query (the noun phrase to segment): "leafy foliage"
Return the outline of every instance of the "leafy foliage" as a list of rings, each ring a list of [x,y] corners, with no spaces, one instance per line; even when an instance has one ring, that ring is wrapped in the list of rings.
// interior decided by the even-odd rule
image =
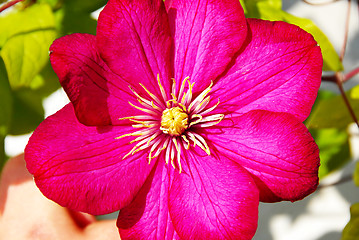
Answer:
[[[4,140],[7,134],[17,135],[27,133],[33,131],[44,118],[44,112],[42,104],[44,98],[60,87],[57,77],[53,71],[49,62],[48,50],[54,39],[63,35],[75,32],[79,32],[96,33],[96,20],[91,17],[91,13],[104,5],[108,1],[102,0],[83,1],[79,0],[29,0],[15,5],[12,10],[5,14],[0,13],[0,24],[1,28],[0,35],[0,170],[6,158],[4,150]]]
[[[359,203],[356,203],[352,205],[350,209],[351,218],[347,225],[346,226],[343,231],[343,234],[341,240],[357,240],[359,235]]]
[[[48,48],[55,38],[56,34],[55,29],[55,22],[53,14],[50,7],[45,4],[35,4],[20,12],[12,13],[0,19],[0,25],[5,26],[5,29],[1,32],[2,46],[0,54],[4,61],[8,75],[8,78],[12,89],[18,89],[22,87],[30,87],[37,74],[38,74],[48,61]]]
[[[350,152],[348,139],[348,135],[346,131],[347,130],[343,130],[332,128],[328,129],[313,129],[310,131],[312,135],[316,141],[320,150],[320,160],[321,164],[319,170],[319,178],[321,179],[330,173],[343,167],[350,159]]]
[[[356,165],[354,173],[354,177],[353,177],[354,179],[354,183],[357,184],[355,185],[359,187],[359,161]]]
[[[327,128],[340,128],[342,129],[347,127],[353,121],[341,95],[337,95],[329,98],[324,99],[320,99],[311,114],[307,121],[308,128],[314,128],[318,129]],[[346,93],[347,97],[355,113],[359,113],[359,98],[355,98],[355,92],[353,95],[353,91],[357,91],[359,86],[357,86]]]

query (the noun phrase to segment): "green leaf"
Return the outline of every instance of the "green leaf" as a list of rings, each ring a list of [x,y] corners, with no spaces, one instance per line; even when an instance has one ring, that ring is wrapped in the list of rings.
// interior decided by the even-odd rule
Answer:
[[[240,3],[244,11],[244,14],[248,14],[246,13],[248,12],[246,7],[245,0],[240,0]]]
[[[52,9],[56,9],[60,7],[62,3],[62,0],[37,0],[37,3],[43,4],[47,4],[51,6]]]
[[[43,68],[39,75],[36,76],[40,84],[37,86],[33,88],[35,93],[36,94],[44,98],[48,96],[55,91],[61,87],[57,76],[53,70],[49,61],[48,61],[47,65]]]
[[[77,12],[90,13],[102,7],[106,4],[108,0],[93,0],[89,1],[79,0],[65,0],[65,5],[70,9],[72,9],[72,11]]]
[[[75,12],[70,8],[67,6],[62,7],[64,8],[59,9],[56,13],[56,20],[58,24],[57,28],[64,34],[69,34],[77,32],[80,33],[85,33],[96,34],[97,21],[91,17],[92,16],[88,13],[80,12]]]
[[[359,203],[356,203],[351,206],[350,211],[351,216],[350,220],[346,226],[345,227],[343,231],[341,240],[358,240],[359,232]]]
[[[13,107],[14,105],[12,119],[9,129],[9,134],[14,135],[19,135],[28,133],[34,130],[44,119],[44,112],[42,104],[42,96],[38,94],[34,91],[30,89],[19,89],[13,93]]]
[[[354,177],[353,177],[355,185],[359,187],[359,162],[357,162],[354,173]]]
[[[2,60],[0,58],[0,173],[6,159],[4,147],[4,140],[8,132],[9,127],[11,120],[12,113],[13,107],[13,101],[11,93],[11,90],[6,73],[4,64]]]
[[[326,129],[314,130],[310,130],[310,131],[318,146],[320,151],[320,162],[321,164],[319,170],[319,178],[322,178],[345,165],[350,159],[350,151],[347,132],[345,130],[333,129]]]
[[[306,122],[307,128],[314,128],[318,129],[323,128],[346,128],[353,120],[341,95],[337,95],[328,99],[319,100],[317,104],[312,111],[311,115],[309,117]],[[352,98],[352,89],[346,94],[351,105],[355,113],[359,113],[359,99]]]
[[[284,21],[296,25],[300,27],[306,31],[312,34],[314,38],[318,43],[321,48],[324,62],[323,70],[328,71],[343,71],[343,66],[333,46],[329,40],[326,36],[311,20],[294,16],[286,12],[281,9],[281,1],[275,0],[244,0],[247,8],[247,17],[251,17],[274,21]]]
[[[3,61],[2,62],[0,58],[0,136],[5,136],[7,135],[8,127],[10,123],[11,120],[13,99],[12,100],[11,90],[6,73],[5,68]]]
[[[48,50],[56,35],[55,28],[55,22],[53,14],[49,5],[45,4],[35,4],[22,11],[14,12],[5,16],[0,19],[1,26],[6,26],[3,30],[4,32],[0,38],[0,44],[2,47],[0,54],[4,61],[7,71],[10,84],[13,89],[17,89],[23,87],[29,87],[37,74],[38,74],[48,61]]]
[[[358,85],[354,87],[353,87],[350,92],[350,97],[353,99],[359,99],[359,85]]]

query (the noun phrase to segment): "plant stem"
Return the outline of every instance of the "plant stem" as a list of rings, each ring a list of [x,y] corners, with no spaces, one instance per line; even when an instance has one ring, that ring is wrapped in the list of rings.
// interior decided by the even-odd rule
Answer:
[[[356,124],[359,129],[359,124],[358,120],[350,103],[345,93],[345,91],[343,87],[343,74],[341,72],[337,72],[336,74],[335,72],[336,82],[336,83],[340,91],[345,104],[352,118]]]
[[[349,28],[350,16],[351,4],[351,0],[348,0],[348,5],[346,18],[345,27],[344,37],[342,49],[341,48],[340,59],[342,63],[345,53],[347,44]]]
[[[22,0],[14,0],[7,2],[3,4],[0,8],[0,13],[10,7],[18,3],[19,2],[24,1]]]
[[[333,0],[325,2],[318,3],[314,3],[310,1],[306,0],[302,0],[303,2],[308,4],[311,5],[317,6],[321,5],[325,5],[339,1],[340,0]]]
[[[345,82],[349,80],[353,77],[359,73],[359,67],[356,68],[348,73],[344,76],[343,82]]]

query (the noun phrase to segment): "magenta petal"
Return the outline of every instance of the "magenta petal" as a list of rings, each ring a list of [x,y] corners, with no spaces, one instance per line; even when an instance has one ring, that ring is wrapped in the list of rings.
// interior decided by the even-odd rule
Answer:
[[[318,184],[319,150],[313,139],[303,123],[298,121],[293,115],[286,113],[276,113],[258,110],[252,111],[237,118],[226,119],[221,122],[217,129],[213,128],[207,130],[207,136],[216,147],[219,153],[228,157],[234,160],[249,171],[253,176],[260,190],[260,197],[261,201],[270,202],[274,201],[287,200],[295,201],[301,199],[314,191]]]
[[[123,117],[136,115],[137,110],[129,105],[128,101],[136,102],[136,100],[133,95],[129,94],[130,90],[127,83],[114,74],[113,74],[100,57],[96,49],[96,37],[88,34],[71,34],[55,40],[50,49],[50,58],[52,66],[59,78],[60,82],[74,106],[76,114],[80,122],[87,125],[104,125],[117,124],[119,118]]]
[[[34,175],[35,182],[43,194],[61,205],[74,210],[90,213],[95,215],[108,213],[118,210],[131,202],[151,171],[153,164],[149,165],[145,154],[140,152],[123,159],[124,155],[128,153],[132,147],[126,138],[114,139],[132,130],[132,126],[118,126],[88,127],[78,122],[74,114],[72,105],[68,104],[61,110],[43,121],[31,137],[25,151],[25,158],[29,172]]]
[[[128,206],[120,210],[117,222],[121,238],[122,239],[135,239],[152,240],[168,239],[170,240],[175,239],[175,235],[177,235],[174,230],[172,222],[169,215],[168,206],[168,196],[171,174],[174,170],[170,165],[165,165],[164,159],[159,159],[158,164],[152,172],[132,203]]]
[[[248,19],[249,26],[247,39],[242,50],[238,54],[233,65],[228,71],[216,84],[213,89],[213,92],[220,97],[222,109],[240,114],[257,109],[268,110],[276,112],[287,112],[292,114],[302,121],[306,119],[309,114],[316,97],[321,82],[322,66],[322,58],[320,48],[314,40],[312,36],[296,26],[281,22],[272,22],[255,19]]]
[[[165,88],[168,92],[170,88],[172,74],[171,73],[170,54],[172,43],[169,27],[167,14],[164,5],[163,0],[110,0],[105,7],[99,16],[97,32],[98,47],[102,57],[113,71],[128,81],[135,88],[139,87],[139,83],[143,84],[152,92],[160,97],[160,93],[156,78],[158,73]]]
[[[255,233],[257,225],[259,197],[257,187],[247,171],[233,161],[221,156],[220,159],[210,156],[199,156],[194,153],[188,153],[187,158],[188,167],[183,168],[185,171],[181,173],[175,172],[173,183],[170,190],[169,205],[170,214],[175,230],[182,239],[239,239],[244,240],[251,239]]]
[[[202,0],[170,0],[166,2],[166,7],[168,12],[171,30],[175,45],[174,58],[175,78],[178,84],[181,84],[182,80],[189,76],[191,81],[195,82],[205,89],[210,83],[214,79],[223,72],[235,53],[239,50],[246,36],[247,28],[243,10],[238,0],[227,0],[223,1],[213,0],[206,1]]]

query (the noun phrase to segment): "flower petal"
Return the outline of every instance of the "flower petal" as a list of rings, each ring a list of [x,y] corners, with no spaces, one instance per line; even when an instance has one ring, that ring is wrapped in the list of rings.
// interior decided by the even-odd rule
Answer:
[[[115,138],[132,130],[130,126],[120,126],[88,127],[78,122],[74,114],[72,105],[68,104],[61,110],[42,122],[31,137],[25,151],[25,158],[29,172],[34,175],[35,182],[44,195],[63,206],[77,211],[81,211],[97,215],[116,211],[130,203],[145,181],[153,166],[149,165],[145,155],[141,152],[123,159],[124,155],[128,153],[132,147],[126,138],[116,139]]]
[[[167,14],[162,0],[110,0],[105,7],[99,16],[97,32],[98,47],[102,57],[113,71],[125,79],[137,89],[138,83],[142,83],[153,93],[160,97],[160,93],[156,78],[158,73],[167,92],[169,92],[172,74],[171,71],[170,54],[172,43],[169,27]]]
[[[218,128],[207,129],[205,135],[215,146],[219,154],[229,157],[245,168],[252,174],[255,181],[260,190],[260,201],[270,202],[284,200],[300,200],[315,190],[318,184],[319,151],[317,146],[304,124],[298,121],[293,115],[286,113],[276,113],[260,110],[252,111],[237,118],[226,119],[216,126]]]
[[[227,65],[231,60],[234,55],[240,48],[245,39],[247,29],[243,10],[238,0],[227,0],[223,1],[213,0],[170,0],[166,2],[166,7],[168,12],[171,30],[175,45],[174,56],[175,79],[177,80],[177,84],[181,84],[182,80],[189,76],[191,81],[196,83],[204,89],[209,85],[211,80],[213,80],[224,71]]]
[[[237,114],[242,114],[251,110],[259,109],[280,112],[287,112],[293,114],[301,121],[305,120],[309,114],[316,97],[321,82],[322,66],[322,58],[319,46],[317,45],[312,36],[296,26],[282,22],[272,22],[255,19],[248,19],[248,37],[244,45],[245,46],[238,54],[232,66],[224,76],[220,78],[213,88],[213,92],[220,98],[222,108]]]
[[[152,239],[156,240],[163,239],[176,239],[177,234],[175,233],[172,222],[169,215],[168,206],[168,194],[171,177],[171,173],[175,170],[169,165],[165,165],[164,159],[158,161],[158,165],[154,169],[132,203],[128,206],[120,210],[117,222],[121,238],[122,239],[139,239],[148,240]]]
[[[259,196],[257,188],[247,171],[234,162],[224,157],[218,158],[210,156],[200,156],[192,152],[187,155],[187,165],[182,173],[175,172],[173,183],[170,190],[169,203],[169,209],[171,218],[175,229],[179,236],[183,239],[251,239],[255,233],[257,225]]]
[[[100,57],[96,49],[96,37],[88,34],[71,34],[55,40],[50,49],[50,59],[54,70],[58,76],[61,84],[69,97],[74,106],[76,114],[80,122],[86,125],[103,125],[118,124],[118,118],[135,115],[139,111],[129,105],[128,101],[136,102],[136,100],[130,90],[127,83],[115,74],[113,74]]]

